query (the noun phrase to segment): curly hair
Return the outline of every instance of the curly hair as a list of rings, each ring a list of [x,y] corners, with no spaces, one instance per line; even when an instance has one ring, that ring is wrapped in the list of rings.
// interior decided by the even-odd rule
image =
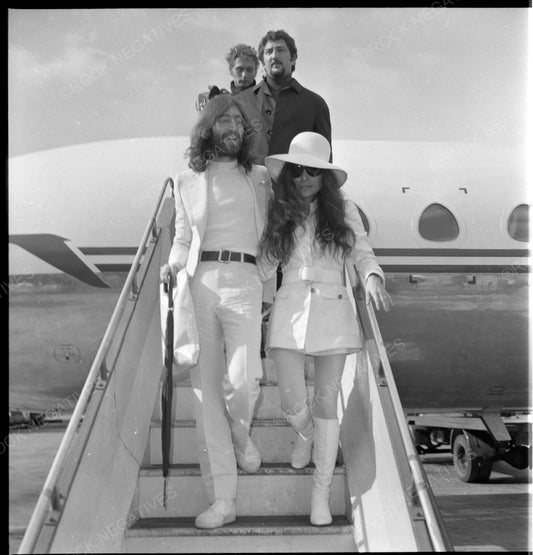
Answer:
[[[248,58],[252,60],[257,71],[259,64],[259,59],[256,50],[251,46],[244,44],[240,43],[231,48],[229,52],[225,58],[228,64],[230,71],[233,67],[237,58]]]
[[[258,56],[262,63],[264,63],[264,51],[267,41],[275,41],[284,40],[291,55],[291,59],[295,62],[297,57],[297,49],[296,44],[293,38],[284,30],[281,29],[276,31],[271,30],[267,32],[265,36],[261,40],[258,46]],[[292,63],[292,72],[295,68],[295,63]]]
[[[285,163],[281,171],[277,182],[273,182],[274,195],[269,204],[268,222],[260,243],[260,254],[272,262],[279,261],[283,267],[288,261],[295,247],[295,232],[299,225],[303,225],[308,215],[308,210],[296,187],[290,174],[290,163]],[[336,178],[332,171],[326,169],[322,175],[322,185],[315,198],[317,202],[316,213],[315,245],[319,246],[324,254],[327,250],[336,257],[340,253],[343,259],[350,254],[356,238],[353,230],[345,221],[345,203],[344,198],[338,187]]]
[[[248,174],[251,170],[254,158],[252,150],[253,136],[252,126],[240,102],[233,96],[229,94],[221,94],[210,99],[200,113],[199,118],[191,133],[190,145],[184,156],[189,158],[188,166],[197,173],[202,173],[206,168],[208,161],[216,159],[221,149],[213,143],[212,135],[213,128],[217,120],[228,110],[233,106],[238,108],[244,120],[244,132],[242,145],[236,159]]]

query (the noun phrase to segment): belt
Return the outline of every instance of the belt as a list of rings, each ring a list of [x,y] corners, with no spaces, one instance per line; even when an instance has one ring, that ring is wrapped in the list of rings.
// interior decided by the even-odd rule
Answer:
[[[303,266],[298,269],[290,270],[283,273],[283,278],[282,285],[299,281],[312,281],[328,283],[344,284],[344,275],[343,271],[339,270],[325,269],[317,267],[307,266]]]
[[[235,252],[227,250],[222,250],[218,251],[202,251],[200,257],[200,261],[216,261],[224,263],[228,263],[231,261],[255,264],[256,262],[256,257],[247,253]]]

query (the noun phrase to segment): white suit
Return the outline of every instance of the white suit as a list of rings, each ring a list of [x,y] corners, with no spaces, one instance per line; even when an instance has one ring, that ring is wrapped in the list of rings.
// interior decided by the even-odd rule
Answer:
[[[235,499],[237,494],[237,475],[233,441],[242,444],[247,438],[262,375],[262,367],[260,355],[263,286],[254,264],[238,262],[199,261],[208,220],[208,182],[206,174],[189,171],[177,175],[175,196],[176,212],[175,236],[169,259],[169,265],[178,264],[187,268],[200,339],[200,352],[198,364],[190,370],[191,383],[195,393],[195,410],[200,464],[210,503],[217,498]],[[246,178],[251,196],[257,242],[262,235],[270,190],[270,177],[263,166],[254,166],[247,176],[241,168],[239,179]],[[240,230],[227,230],[231,241],[231,234],[238,234]],[[234,244],[227,244],[224,249],[235,250]],[[227,369],[228,381],[224,385],[224,375]]]

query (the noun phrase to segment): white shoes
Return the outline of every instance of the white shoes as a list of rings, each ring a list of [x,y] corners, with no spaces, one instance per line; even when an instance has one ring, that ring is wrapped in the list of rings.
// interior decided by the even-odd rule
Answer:
[[[246,447],[243,453],[238,446],[234,444],[234,448],[237,465],[243,470],[248,473],[256,473],[259,469],[261,465],[261,457],[259,451],[248,436]]]
[[[221,527],[236,520],[236,510],[234,501],[231,499],[216,499],[214,503],[210,505],[208,509],[196,517],[195,522],[195,527],[203,529],[211,529]]]

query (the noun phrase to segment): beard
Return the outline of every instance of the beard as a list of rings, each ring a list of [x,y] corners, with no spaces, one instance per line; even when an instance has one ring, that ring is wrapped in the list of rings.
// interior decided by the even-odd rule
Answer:
[[[215,152],[224,156],[237,157],[242,147],[243,141],[242,137],[237,132],[228,131],[220,135],[214,134],[212,138],[213,145],[215,148]]]
[[[276,66],[274,70],[271,63],[269,70],[267,71],[267,75],[274,81],[282,81],[286,79],[291,76],[292,71],[288,71],[286,67],[282,63],[278,61]]]

